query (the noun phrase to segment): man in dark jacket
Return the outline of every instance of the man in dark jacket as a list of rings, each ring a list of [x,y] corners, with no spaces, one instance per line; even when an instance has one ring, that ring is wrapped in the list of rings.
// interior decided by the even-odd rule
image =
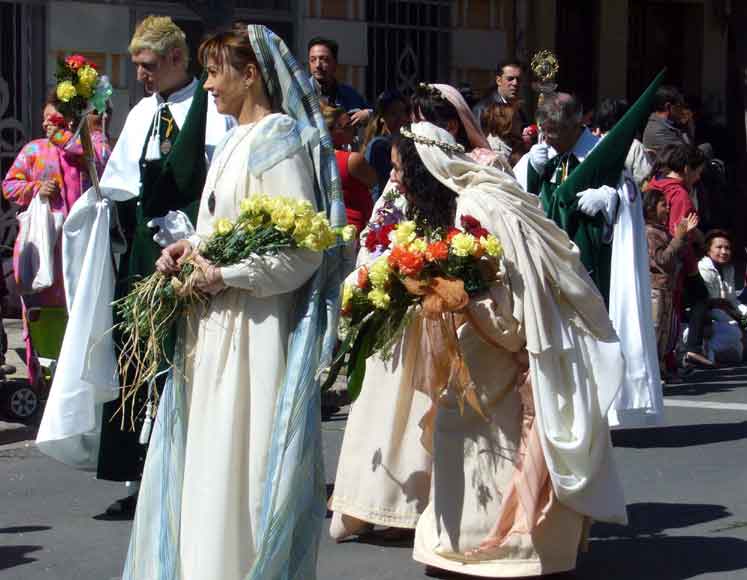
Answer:
[[[651,114],[643,134],[643,143],[646,149],[656,153],[669,145],[691,144],[691,140],[689,135],[679,127],[684,123],[687,108],[683,94],[675,87],[670,85],[664,85],[657,90],[654,100],[654,110]]]

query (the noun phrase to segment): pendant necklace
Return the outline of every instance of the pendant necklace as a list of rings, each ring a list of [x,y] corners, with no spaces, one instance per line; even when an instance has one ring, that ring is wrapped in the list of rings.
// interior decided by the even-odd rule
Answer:
[[[172,148],[172,143],[170,139],[171,134],[173,129],[173,125],[174,121],[172,116],[166,117],[162,115],[161,120],[167,123],[164,140],[160,143],[160,151],[163,156],[168,155]]]
[[[216,203],[215,189],[232,156],[238,147],[252,131],[251,126],[245,134],[238,138],[231,149],[228,155],[226,155],[222,164],[216,171],[216,175],[212,182],[211,190],[208,199],[208,208],[210,215],[214,215]]]

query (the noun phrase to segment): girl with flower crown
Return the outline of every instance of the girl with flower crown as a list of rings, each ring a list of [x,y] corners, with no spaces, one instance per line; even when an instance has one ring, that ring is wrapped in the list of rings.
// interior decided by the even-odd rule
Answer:
[[[410,390],[427,393],[433,406],[420,423],[424,443],[431,450],[433,465],[428,504],[417,523],[413,558],[429,567],[481,577],[526,577],[574,570],[586,519],[625,523],[625,503],[613,459],[606,414],[622,383],[624,367],[619,343],[601,297],[564,232],[546,218],[536,199],[504,172],[478,165],[457,149],[451,134],[429,123],[414,123],[397,146],[396,176],[407,186],[408,212],[421,228],[459,226],[490,233],[501,241],[503,256],[500,275],[488,292],[472,297],[465,308],[443,312],[438,322],[426,321],[413,348],[416,352],[406,370]],[[457,387],[465,375],[435,375],[436,362],[459,353],[466,363],[468,389],[480,404],[467,406]],[[435,330],[444,320],[456,333],[457,350],[443,347]]]
[[[360,396],[352,407],[345,431],[330,508],[333,512],[330,534],[338,541],[350,536],[368,532],[376,525],[385,527],[384,534],[392,539],[411,534],[428,500],[432,463],[431,456],[422,444],[419,423],[428,410],[430,401],[426,394],[412,390],[409,372],[420,334],[421,320],[416,315],[406,329],[390,360],[385,361],[378,357],[369,358],[366,364],[366,376]],[[447,130],[473,161],[484,166],[493,166],[502,171],[511,171],[504,158],[493,152],[459,91],[448,85],[432,85],[420,84],[412,100],[413,120],[427,120]],[[389,238],[396,224],[405,219],[408,209],[405,183],[393,172],[384,193],[376,202],[372,219],[362,234],[358,265],[367,265],[389,250]],[[370,427],[372,422],[379,427],[373,432]],[[392,163],[398,161],[393,150]]]
[[[79,139],[74,139],[71,129],[76,119],[63,117],[59,109],[61,104],[57,93],[53,92],[48,97],[43,110],[42,125],[45,137],[28,142],[20,151],[2,183],[2,191],[5,198],[17,204],[23,211],[35,196],[43,196],[49,200],[51,210],[67,217],[73,205],[92,184],[86,165],[83,148]],[[61,242],[56,246],[55,274],[52,286],[36,294],[24,295],[22,299],[24,326],[26,323],[25,309],[32,306],[66,307],[62,273]],[[103,132],[96,130],[91,133],[97,172],[100,176],[110,154],[109,144]],[[26,360],[30,383],[34,383],[38,377],[38,364],[34,355],[28,331],[24,333],[26,344]],[[14,269],[18,268],[18,246],[14,250]]]

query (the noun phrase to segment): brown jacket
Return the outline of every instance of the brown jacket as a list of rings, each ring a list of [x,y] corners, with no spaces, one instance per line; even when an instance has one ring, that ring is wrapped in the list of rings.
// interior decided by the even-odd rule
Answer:
[[[653,224],[646,224],[646,228],[649,256],[649,263],[651,278],[651,288],[665,290],[674,288],[676,279],[683,262],[683,250],[687,247],[686,240],[681,240],[670,236],[665,226],[661,226]]]

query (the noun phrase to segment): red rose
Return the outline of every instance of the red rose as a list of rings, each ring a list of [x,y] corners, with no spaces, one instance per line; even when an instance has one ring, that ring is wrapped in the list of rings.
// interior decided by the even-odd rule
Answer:
[[[85,58],[82,55],[76,54],[68,57],[65,61],[66,65],[72,69],[76,71],[82,67],[87,63]]]
[[[470,234],[477,238],[486,237],[490,234],[486,229],[482,227],[481,223],[477,219],[472,216],[468,215],[463,215],[461,218],[461,224],[465,231]]]

